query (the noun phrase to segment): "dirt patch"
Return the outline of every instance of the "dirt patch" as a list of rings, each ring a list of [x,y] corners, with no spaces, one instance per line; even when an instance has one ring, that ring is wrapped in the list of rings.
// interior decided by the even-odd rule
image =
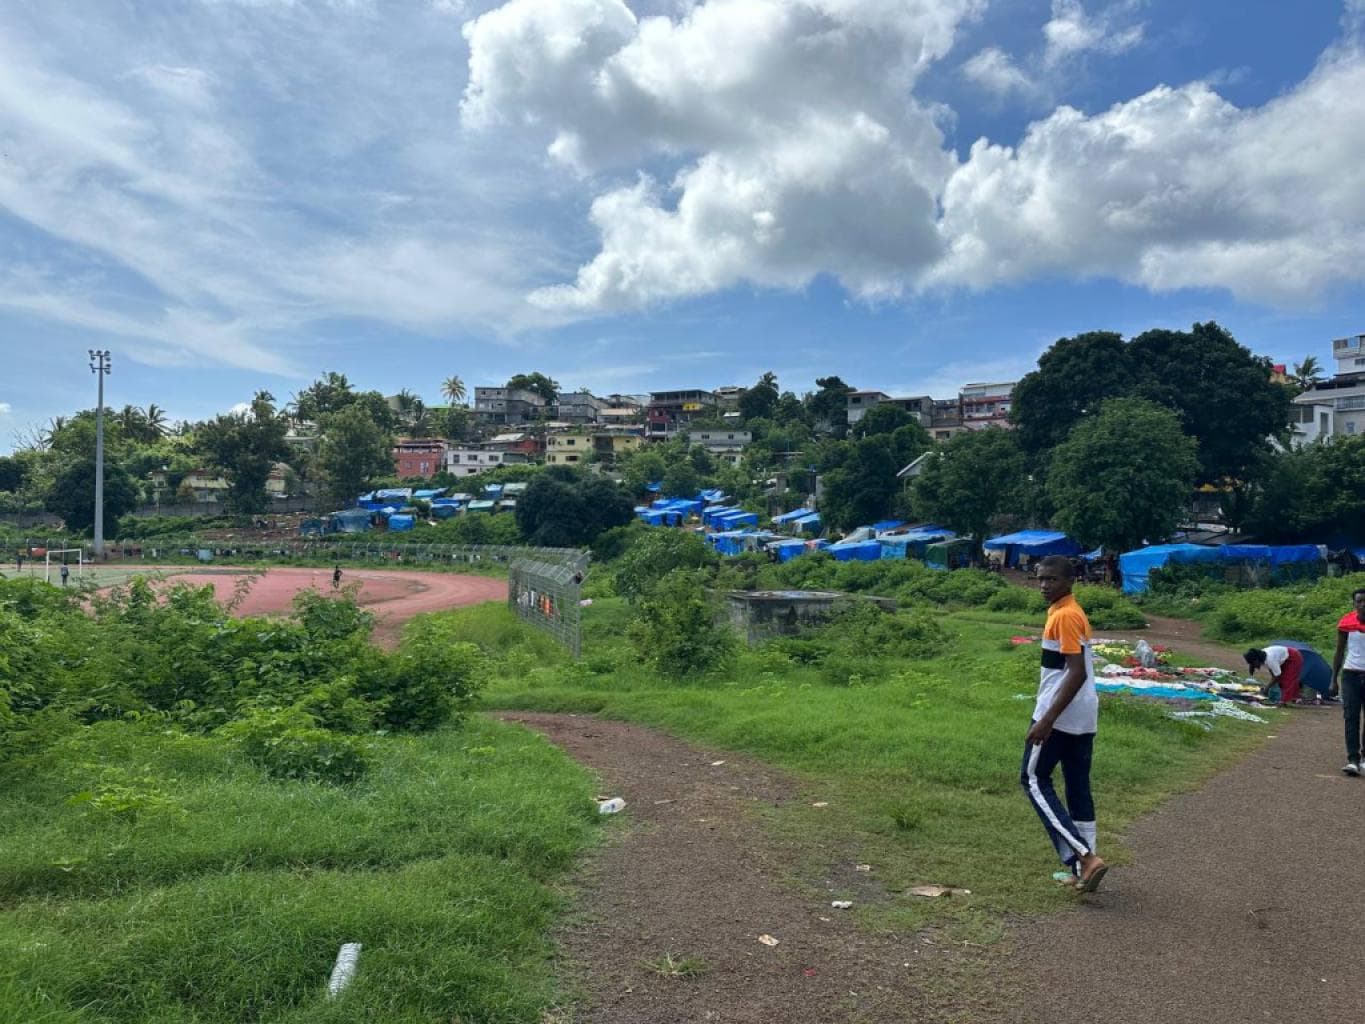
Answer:
[[[343,585],[359,584],[357,602],[376,614],[375,642],[388,648],[397,644],[403,625],[416,615],[491,601],[506,601],[507,581],[491,577],[424,572],[399,572],[348,568],[343,571]],[[257,574],[233,613],[240,616],[268,616],[289,612],[295,594],[308,589],[331,594],[331,570],[277,567],[264,570],[223,566],[210,571],[180,571],[175,567],[165,567],[175,574],[166,581],[167,585],[185,583],[196,586],[211,585],[218,601],[231,601],[248,575]]]
[[[1365,982],[1365,922],[1360,914],[1359,867],[1365,844],[1365,779],[1346,778],[1338,770],[1344,759],[1339,715],[1306,710],[1295,710],[1270,727],[1276,737],[1238,766],[1135,826],[1128,841],[1135,863],[1111,872],[1102,891],[1075,912],[1024,924],[1013,933],[1012,952],[998,974],[1013,1011],[987,1020],[1063,1024],[1219,1024],[1250,1021],[1313,1022],[1360,1020]]]
[[[946,1020],[967,1005],[966,999],[943,997],[942,971],[956,969],[959,957],[931,936],[872,934],[856,926],[853,911],[831,908],[829,895],[811,894],[792,882],[797,853],[782,848],[759,818],[762,811],[806,798],[796,781],[750,759],[729,752],[699,749],[644,727],[583,716],[508,712],[499,717],[534,728],[599,775],[604,794],[625,798],[621,833],[590,857],[577,878],[577,910],[558,937],[568,978],[582,994],[582,1004],[549,1019],[601,1024],[817,1024]],[[871,874],[857,871],[853,852],[830,850],[829,890],[857,892],[858,900],[888,898]],[[670,977],[666,957],[688,969]]]

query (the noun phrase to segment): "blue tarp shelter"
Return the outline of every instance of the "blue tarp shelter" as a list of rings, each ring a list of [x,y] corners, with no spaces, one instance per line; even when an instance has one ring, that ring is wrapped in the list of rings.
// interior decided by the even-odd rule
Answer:
[[[337,532],[348,533],[361,533],[369,530],[371,513],[364,509],[357,508],[340,511],[332,514],[331,518],[332,526]]]
[[[900,558],[913,557],[924,560],[929,544],[951,539],[957,535],[953,531],[931,524],[912,529],[903,533],[878,537],[878,542],[883,545],[883,558]]]
[[[681,524],[683,520],[683,514],[677,510],[665,509],[645,509],[637,515],[649,526],[676,526]]]
[[[727,497],[721,489],[710,489],[701,491],[698,496],[705,504],[717,504],[726,501]]]
[[[405,503],[411,499],[413,495],[412,488],[395,488],[389,489],[378,490],[374,492],[374,499],[388,503],[392,503],[396,501],[400,501]]]
[[[805,516],[812,514],[813,510],[804,507],[772,517],[773,524],[784,524],[793,522]]]
[[[872,528],[874,532],[879,533],[890,531],[905,525],[904,521],[898,520],[885,520],[873,524]]]
[[[882,546],[875,540],[831,544],[827,550],[839,561],[876,561],[882,558]]]
[[[471,513],[492,513],[495,509],[496,503],[491,500],[477,500],[469,503],[466,510]]]
[[[1169,544],[1152,546],[1121,554],[1119,560],[1120,571],[1122,576],[1122,589],[1125,594],[1140,594],[1147,590],[1150,572],[1169,563],[1213,562],[1220,559],[1220,548],[1189,544]]]
[[[484,490],[484,494],[487,498],[491,498],[495,499],[501,497],[504,489],[502,484],[493,483],[485,485]]]
[[[446,488],[439,488],[437,489],[423,489],[415,490],[411,496],[415,499],[431,501],[444,495]]]
[[[1069,556],[1081,554],[1082,546],[1061,532],[1040,530],[1025,530],[992,538],[985,541],[984,548],[991,550],[1004,550],[1007,566],[1017,567],[1022,556],[1037,558],[1049,555],[1060,555]]]
[[[735,506],[716,506],[705,509],[702,515],[703,523],[707,525],[711,525],[715,523],[720,516],[733,512],[743,511]]]
[[[414,530],[416,519],[414,515],[394,514],[389,517],[388,522],[390,531],[397,532],[404,532]]]
[[[756,550],[763,542],[775,536],[769,532],[758,530],[733,530],[708,535],[707,540],[721,555],[734,556]]]
[[[1124,594],[1139,594],[1147,592],[1150,572],[1171,563],[1239,563],[1245,565],[1263,565],[1271,572],[1291,565],[1309,565],[1322,561],[1322,553],[1316,545],[1267,546],[1263,545],[1225,545],[1221,547],[1186,544],[1170,544],[1153,546],[1122,554],[1119,560]]]
[[[433,505],[431,512],[432,516],[437,519],[442,520],[453,518],[459,514],[460,509],[458,504],[454,503],[449,504]]]
[[[814,533],[818,533],[822,528],[822,520],[819,513],[812,513],[794,521],[793,525],[799,532]]]
[[[725,529],[741,526],[758,526],[759,518],[757,513],[736,510],[717,517],[712,521],[719,527]]]

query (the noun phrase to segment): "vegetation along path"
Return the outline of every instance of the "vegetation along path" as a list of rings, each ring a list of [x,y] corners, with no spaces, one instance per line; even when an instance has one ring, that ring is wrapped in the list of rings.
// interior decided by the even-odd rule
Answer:
[[[537,729],[599,774],[606,788],[627,800],[626,835],[596,856],[582,881],[581,911],[561,939],[584,1002],[575,1020],[604,1024],[632,1021],[801,1022],[937,1020],[996,1022],[1106,1022],[1345,1021],[1358,1015],[1365,986],[1365,933],[1356,886],[1361,849],[1365,849],[1365,781],[1339,775],[1340,717],[1331,710],[1303,709],[1274,722],[1274,738],[1247,760],[1139,824],[1127,839],[1135,863],[1111,872],[1104,890],[1070,913],[1026,920],[1012,929],[1008,940],[971,963],[931,935],[872,935],[817,895],[788,885],[790,864],[752,812],[796,799],[796,787],[766,767],[730,754],[702,751],[645,728],[583,716],[519,713],[504,716]]]

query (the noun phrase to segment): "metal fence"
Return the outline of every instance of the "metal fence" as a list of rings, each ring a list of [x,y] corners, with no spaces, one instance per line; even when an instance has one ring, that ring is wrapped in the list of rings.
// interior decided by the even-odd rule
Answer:
[[[581,586],[587,563],[587,554],[574,551],[578,558],[561,561],[553,561],[525,554],[521,555],[509,567],[508,606],[519,618],[551,636],[568,649],[575,659],[581,656]]]

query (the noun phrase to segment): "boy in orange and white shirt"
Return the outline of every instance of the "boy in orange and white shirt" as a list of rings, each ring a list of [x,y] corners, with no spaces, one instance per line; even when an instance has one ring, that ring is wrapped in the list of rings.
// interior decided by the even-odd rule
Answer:
[[[1067,558],[1049,555],[1039,563],[1037,573],[1040,589],[1049,607],[1043,639],[1039,690],[1021,769],[1021,781],[1062,861],[1070,871],[1077,888],[1088,893],[1098,887],[1108,868],[1095,852],[1097,828],[1090,786],[1090,770],[1098,717],[1090,627],[1087,617],[1072,595],[1072,566]],[[1052,774],[1060,764],[1068,796],[1064,805],[1053,786]]]

